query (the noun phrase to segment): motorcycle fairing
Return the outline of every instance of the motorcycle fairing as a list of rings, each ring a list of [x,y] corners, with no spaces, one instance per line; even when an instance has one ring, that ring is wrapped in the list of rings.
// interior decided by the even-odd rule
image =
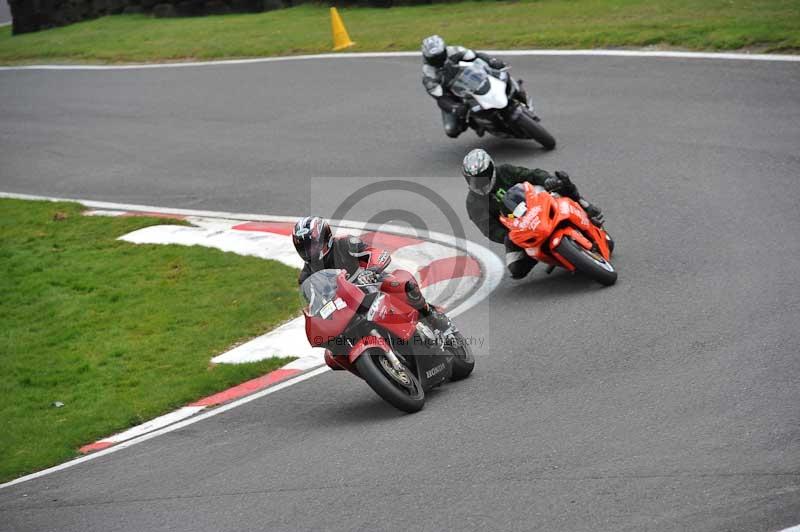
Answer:
[[[452,372],[451,354],[438,354],[433,351],[428,354],[422,354],[412,357],[413,363],[416,367],[412,369],[419,380],[422,387],[426,390],[439,385],[450,379]]]
[[[484,109],[504,109],[508,104],[508,98],[506,92],[506,83],[492,76],[488,76],[490,84],[490,89],[484,94],[472,94],[473,99]]]
[[[346,329],[358,310],[365,295],[359,288],[346,280],[346,270],[340,270],[337,279],[337,297],[334,301],[334,309],[332,313],[324,318],[319,315],[310,315],[307,308],[303,310],[305,317],[305,327],[306,335],[313,347],[320,347],[326,345],[329,340],[338,336]]]
[[[326,349],[324,355],[324,360],[326,364],[331,370],[338,371],[349,370],[347,371],[355,372],[357,368],[351,366],[346,355],[335,355],[330,349]]]
[[[326,365],[333,370],[345,370],[361,377],[355,364],[359,357],[370,349],[385,353],[392,351],[403,359],[425,390],[443,383],[452,377],[452,354],[442,349],[440,344],[424,340],[416,330],[420,318],[419,311],[412,306],[406,291],[409,282],[415,280],[412,274],[401,269],[383,276],[381,289],[369,300],[361,288],[347,280],[345,271],[341,270],[335,273],[336,288],[334,297],[327,296],[316,304],[316,308],[335,308],[332,312],[316,310],[314,315],[309,313],[310,304],[304,311],[306,322],[306,334],[309,341],[315,347],[326,347],[324,358]],[[375,328],[371,334],[357,338],[347,338],[349,328],[358,322],[358,331],[364,325]],[[353,319],[357,313],[367,319],[362,323]],[[362,334],[353,329],[352,334]]]
[[[375,300],[375,311],[372,322],[404,341],[408,340],[414,333],[416,329],[416,324],[419,320],[419,312],[408,304],[391,294],[387,294],[387,296]]]
[[[416,324],[419,320],[419,312],[412,307],[405,290],[408,283],[416,281],[412,274],[403,270],[397,270],[389,274],[385,275],[381,284],[380,291],[388,296],[384,298],[376,304],[373,321],[404,341],[409,339],[414,333]]]
[[[541,188],[524,182],[527,211],[521,216],[500,216],[500,221],[509,231],[509,238],[517,245],[525,250],[528,255],[544,263],[561,266],[570,271],[574,271],[575,267],[555,251],[555,248],[566,235],[589,251],[595,245],[604,259],[610,260],[610,251],[604,231],[592,224],[579,204],[569,198],[563,197],[555,197]]]
[[[370,254],[369,259],[367,263],[367,268],[372,269],[376,271],[381,271],[385,270],[387,266],[391,263],[391,256],[387,250],[376,250]]]

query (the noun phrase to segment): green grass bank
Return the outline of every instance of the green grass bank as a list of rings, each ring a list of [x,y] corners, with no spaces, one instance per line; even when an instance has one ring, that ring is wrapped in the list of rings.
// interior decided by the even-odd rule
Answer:
[[[763,52],[784,52],[800,50],[800,0],[671,0],[657,3],[649,0],[524,0],[516,1],[477,1],[384,9],[370,8],[350,8],[340,10],[351,36],[357,45],[348,51],[384,51],[417,50],[422,36],[437,32],[451,42],[482,49],[535,48],[597,48],[658,46],[700,50],[723,50],[752,49]],[[179,61],[317,53],[331,51],[330,19],[326,6],[306,5],[259,14],[160,19],[142,15],[119,15],[12,38],[10,27],[0,28],[0,63],[88,62],[99,63]]]
[[[73,203],[34,202],[2,199],[0,203],[0,344],[0,426],[0,482],[73,458],[80,446],[152,418],[204,396],[271,371],[288,362],[289,358],[242,365],[210,365],[210,359],[240,341],[263,333],[298,313],[301,303],[296,283],[297,271],[282,264],[199,247],[137,245],[117,240],[120,235],[154,224],[179,223],[161,219],[90,217],[81,215],[82,207]],[[56,400],[65,404],[59,408],[52,405]]]

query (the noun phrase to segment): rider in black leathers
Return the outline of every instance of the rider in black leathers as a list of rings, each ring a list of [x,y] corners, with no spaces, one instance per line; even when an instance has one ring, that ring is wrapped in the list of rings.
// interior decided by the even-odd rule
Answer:
[[[297,281],[301,285],[309,277],[322,269],[344,269],[353,283],[360,284],[376,283],[391,259],[387,251],[372,247],[356,236],[344,236],[334,237],[329,224],[321,217],[303,217],[296,222],[292,233],[293,243],[304,264]],[[412,278],[403,287],[408,301],[433,328],[444,331],[452,326],[449,319],[426,301],[416,280]]]
[[[450,137],[455,138],[468,128],[466,107],[460,98],[451,93],[447,87],[449,80],[446,73],[448,64],[453,65],[463,61],[471,62],[477,59],[483,59],[492,69],[501,69],[507,66],[502,60],[459,46],[446,46],[445,42],[439,35],[433,35],[424,39],[422,43],[423,67],[423,85],[429,94],[437,100],[437,104],[441,110],[444,129],[446,134]],[[527,96],[521,88],[518,96],[523,102],[527,102]]]
[[[574,200],[582,206],[593,223],[598,226],[603,226],[603,214],[598,208],[581,197],[576,187],[566,172],[556,171],[554,175],[542,169],[531,169],[507,164],[495,165],[488,153],[480,148],[469,152],[463,162],[463,174],[470,188],[466,201],[466,208],[470,218],[485,236],[495,242],[504,243],[506,250],[506,265],[513,279],[522,279],[538,263],[508,238],[508,231],[499,220],[500,214],[508,214],[510,210],[504,205],[503,200],[508,190],[516,184],[526,181]]]

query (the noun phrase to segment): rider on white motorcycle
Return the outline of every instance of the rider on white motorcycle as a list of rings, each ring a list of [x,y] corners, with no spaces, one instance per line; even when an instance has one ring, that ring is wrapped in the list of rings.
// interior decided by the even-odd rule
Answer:
[[[422,41],[423,71],[423,85],[429,94],[437,100],[437,104],[441,110],[444,129],[446,134],[454,139],[467,129],[467,109],[461,98],[453,94],[446,88],[449,81],[445,66],[449,64],[457,64],[461,62],[471,62],[477,59],[483,59],[491,68],[499,70],[508,66],[502,60],[459,46],[446,46],[445,41],[439,35],[432,35]],[[527,102],[527,96],[521,87],[519,97],[523,102]]]

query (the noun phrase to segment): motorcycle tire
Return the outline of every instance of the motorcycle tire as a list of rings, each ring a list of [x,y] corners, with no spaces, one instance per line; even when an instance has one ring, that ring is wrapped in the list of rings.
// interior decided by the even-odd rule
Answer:
[[[390,373],[391,366],[381,349],[370,349],[357,358],[355,365],[360,375],[379,396],[396,408],[407,413],[413,413],[423,409],[425,402],[425,394],[417,377],[409,369],[404,372],[409,381],[409,387],[405,387],[394,377]]]
[[[605,286],[613,285],[617,279],[617,273],[612,264],[607,261],[598,253],[587,250],[568,237],[564,237],[555,249],[555,251],[574,266],[577,271],[596,281]]]
[[[556,139],[536,121],[533,118],[528,112],[522,111],[517,118],[517,125],[526,135],[539,143],[546,150],[553,150],[556,146]]]
[[[473,371],[475,363],[474,356],[470,347],[464,339],[462,334],[459,331],[456,335],[459,342],[460,347],[447,349],[454,355],[452,363],[452,368],[451,381],[461,380],[467,378]]]

